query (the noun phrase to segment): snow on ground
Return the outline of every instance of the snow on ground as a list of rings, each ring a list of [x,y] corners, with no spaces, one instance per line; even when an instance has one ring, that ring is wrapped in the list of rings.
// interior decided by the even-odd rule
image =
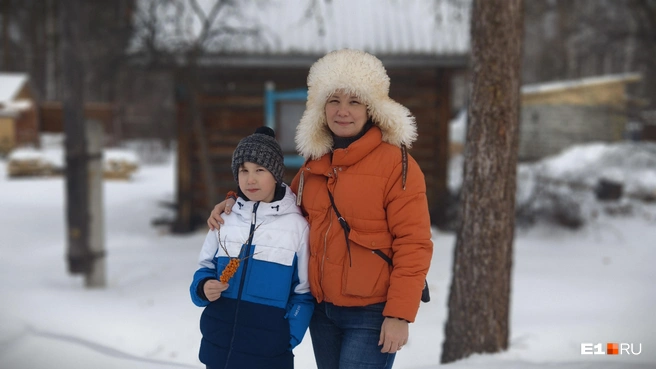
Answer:
[[[556,180],[593,187],[598,183],[599,179],[607,179],[624,184],[624,192],[632,195],[656,194],[656,143],[650,142],[625,142],[616,144],[598,143],[592,143],[575,146],[565,150],[559,154],[534,163],[521,163],[518,167],[518,191],[529,191],[534,184],[532,179],[538,176],[542,178]],[[462,184],[462,172],[463,158],[460,154],[452,159],[450,165],[449,189],[453,192],[457,192]]]
[[[151,220],[167,213],[158,203],[174,199],[174,164],[143,165],[130,181],[106,181],[104,187],[107,260],[107,289],[85,290],[82,276],[68,275],[66,268],[64,185],[62,178],[8,179],[5,172],[6,161],[0,161],[0,354],[0,368],[15,369],[66,368],[204,368],[197,358],[199,343],[198,319],[202,310],[191,303],[187,292],[206,230],[186,235],[172,235],[165,229],[152,226]],[[654,316],[656,305],[656,267],[656,219],[641,216],[613,217],[603,215],[576,232],[545,224],[517,231],[513,272],[510,349],[500,354],[477,355],[446,366],[459,369],[502,368],[520,369],[572,368],[656,368],[656,322]],[[397,357],[395,369],[431,369],[439,366],[455,235],[434,230],[435,253],[428,278],[433,301],[421,305],[417,322],[411,325],[411,340]],[[634,343],[634,351],[641,345],[641,355],[581,355],[581,343],[609,343]],[[295,351],[297,369],[315,369],[310,341],[307,337]],[[652,213],[656,212],[656,205],[645,205]]]

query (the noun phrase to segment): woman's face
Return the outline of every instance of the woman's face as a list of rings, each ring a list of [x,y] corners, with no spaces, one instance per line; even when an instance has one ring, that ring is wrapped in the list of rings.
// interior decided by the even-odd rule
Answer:
[[[337,91],[328,98],[325,107],[325,113],[329,129],[338,137],[351,137],[355,136],[361,132],[368,119],[367,112],[367,107],[356,97],[345,93],[341,91]]]

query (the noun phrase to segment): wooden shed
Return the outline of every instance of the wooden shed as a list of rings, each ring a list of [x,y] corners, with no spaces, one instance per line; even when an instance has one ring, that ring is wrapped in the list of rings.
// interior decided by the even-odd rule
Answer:
[[[23,73],[0,73],[0,155],[5,155],[15,147],[26,146],[39,146],[39,120],[37,102],[36,98],[30,87],[28,75]]]
[[[569,146],[593,141],[612,142],[623,139],[627,122],[627,101],[626,84],[640,81],[639,73],[611,75],[522,86],[522,106],[519,151],[519,159],[526,161],[537,160],[547,156],[556,154]]]
[[[297,156],[294,143],[295,129],[305,107],[306,81],[310,66],[329,51],[346,47],[361,49],[376,55],[384,64],[391,79],[391,97],[411,110],[417,121],[419,138],[410,151],[425,173],[429,204],[433,225],[444,221],[444,209],[447,197],[448,137],[448,126],[451,115],[451,79],[454,74],[466,70],[468,61],[468,13],[461,17],[447,17],[451,22],[435,22],[435,12],[424,8],[433,2],[420,0],[406,6],[393,2],[335,0],[330,3],[332,11],[323,18],[324,34],[320,35],[311,21],[300,24],[282,24],[277,20],[291,17],[287,12],[303,10],[281,4],[280,9],[270,10],[262,20],[268,29],[278,31],[280,43],[263,50],[243,44],[231,50],[204,56],[200,63],[202,67],[197,73],[203,78],[197,89],[201,125],[194,125],[189,109],[190,104],[188,84],[181,75],[176,82],[178,155],[177,168],[177,220],[173,230],[185,233],[204,223],[213,204],[223,199],[227,191],[237,189],[230,169],[231,155],[240,139],[252,133],[259,126],[268,125],[274,128],[286,156],[287,173],[284,180],[289,183],[302,163],[302,158]],[[353,23],[337,14],[349,14],[361,21]],[[386,18],[386,23],[375,21]],[[282,11],[285,16],[273,12]]]
[[[51,133],[64,133],[63,107],[60,101],[47,101],[42,103],[40,107],[41,125],[41,131]],[[112,135],[113,131],[113,125],[114,109],[112,103],[92,102],[87,102],[84,106],[86,119],[96,120],[100,122],[103,127],[106,137]]]

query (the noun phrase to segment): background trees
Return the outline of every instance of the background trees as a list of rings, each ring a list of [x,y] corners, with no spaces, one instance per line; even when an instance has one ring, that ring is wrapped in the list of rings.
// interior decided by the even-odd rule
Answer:
[[[524,84],[631,72],[641,72],[644,82],[634,84],[628,89],[634,102],[627,112],[632,120],[647,123],[656,124],[656,116],[650,117],[656,106],[656,62],[656,0],[646,0],[598,1],[592,0],[555,0],[551,1],[530,1],[525,4],[525,43],[522,79]]]

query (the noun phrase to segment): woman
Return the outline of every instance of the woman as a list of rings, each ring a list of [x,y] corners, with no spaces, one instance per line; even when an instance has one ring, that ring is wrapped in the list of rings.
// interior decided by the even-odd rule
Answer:
[[[415,122],[408,109],[389,98],[389,78],[380,60],[369,54],[358,50],[344,49],[328,53],[311,67],[308,77],[308,101],[296,134],[297,150],[307,159],[290,185],[310,225],[310,253],[309,270],[310,288],[317,304],[309,327],[318,369],[391,368],[396,354],[408,340],[408,324],[415,319],[432,253],[430,222],[423,174],[416,162],[405,150],[417,137]],[[222,210],[228,214],[234,201],[228,199],[215,207],[208,221],[210,228],[220,227]]]

